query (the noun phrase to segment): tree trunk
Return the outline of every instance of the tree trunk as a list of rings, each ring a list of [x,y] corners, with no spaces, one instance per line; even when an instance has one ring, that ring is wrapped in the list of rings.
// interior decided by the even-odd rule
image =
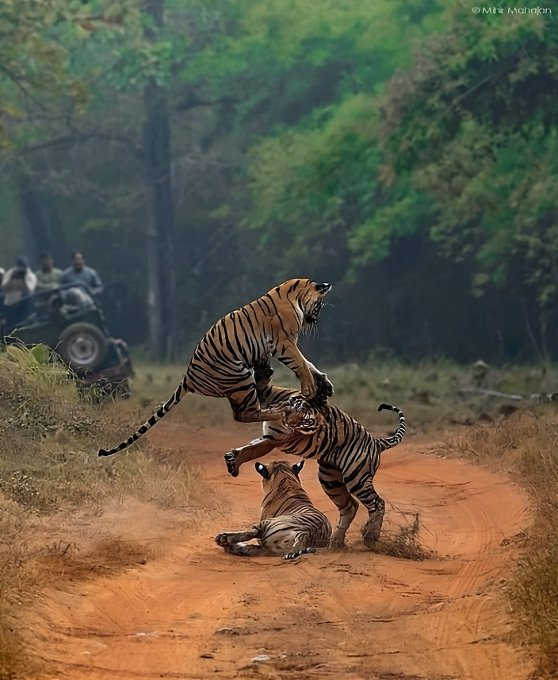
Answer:
[[[35,260],[40,252],[50,252],[51,246],[51,241],[48,226],[44,216],[40,201],[32,181],[27,174],[20,174],[18,181],[19,195],[22,212],[26,221],[31,242],[28,254]]]
[[[174,212],[170,152],[170,130],[166,91],[151,77],[143,91],[145,118],[143,129],[143,153],[147,186],[152,208],[147,234],[148,262],[148,308],[150,347],[150,356],[156,361],[173,359],[174,349],[175,276],[173,255],[174,249]],[[153,21],[153,27],[146,29],[146,37],[154,41],[163,25],[164,0],[145,0],[146,11]]]
[[[539,310],[539,328],[541,348],[541,353],[543,358],[543,362],[545,365],[549,363],[550,359],[550,355],[548,345],[548,316],[545,310]]]

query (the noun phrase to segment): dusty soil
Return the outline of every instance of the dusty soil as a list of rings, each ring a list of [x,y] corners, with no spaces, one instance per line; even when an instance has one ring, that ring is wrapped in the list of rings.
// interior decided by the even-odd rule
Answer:
[[[361,511],[348,534],[348,550],[306,556],[291,564],[276,558],[237,558],[227,555],[212,542],[217,531],[239,529],[257,519],[261,495],[259,477],[251,465],[244,467],[238,479],[228,477],[222,458],[223,451],[246,440],[247,426],[233,426],[218,434],[171,421],[153,436],[165,438],[165,445],[187,450],[190,458],[203,466],[209,487],[220,488],[219,508],[184,529],[178,516],[162,522],[148,516],[149,509],[124,506],[109,520],[121,537],[139,541],[154,554],[144,565],[84,581],[68,581],[64,589],[49,592],[41,612],[43,632],[39,652],[54,670],[49,677],[94,680],[153,678],[346,678],[352,680],[393,680],[467,678],[478,680],[518,680],[527,678],[532,667],[527,654],[510,643],[510,616],[502,592],[518,551],[514,538],[529,521],[527,498],[508,479],[456,460],[439,457],[427,443],[412,440],[385,454],[375,485],[387,502],[386,531],[408,522],[409,513],[420,512],[422,545],[435,553],[426,561],[415,561],[366,552],[358,531],[366,516]],[[303,483],[319,507],[335,522],[336,513],[317,483],[315,464],[308,462],[302,475]],[[95,518],[77,529],[85,534],[94,531]]]

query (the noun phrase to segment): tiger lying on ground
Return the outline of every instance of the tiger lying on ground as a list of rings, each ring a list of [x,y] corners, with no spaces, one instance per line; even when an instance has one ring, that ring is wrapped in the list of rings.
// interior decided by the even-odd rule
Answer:
[[[301,393],[310,398],[316,394],[316,376],[320,377],[329,396],[333,393],[333,387],[325,375],[306,359],[297,347],[297,339],[301,330],[316,323],[324,303],[323,298],[333,287],[328,283],[316,283],[306,278],[288,280],[274,288],[261,297],[217,321],[207,332],[196,348],[182,381],[173,394],[134,434],[114,448],[98,450],[98,456],[108,456],[126,449],[169,412],[180,400],[182,394],[190,392],[215,397],[226,397],[230,402],[235,420],[242,422],[257,422],[282,419],[284,409],[262,409],[259,399],[252,370],[254,363],[264,358],[269,362],[271,354],[293,371],[301,382]]]
[[[262,502],[260,522],[251,529],[246,531],[220,533],[215,537],[216,543],[225,549],[228,553],[241,556],[272,555],[283,555],[285,559],[293,559],[305,553],[314,552],[316,548],[328,546],[331,536],[331,526],[325,515],[315,508],[300,483],[299,474],[304,465],[304,460],[292,466],[285,462],[274,462],[267,466],[256,462],[256,469],[263,479],[262,484],[265,496]],[[253,539],[258,539],[258,544],[245,543]]]
[[[225,453],[225,459],[229,473],[237,477],[241,464],[264,456],[277,447],[284,453],[317,459],[319,468],[319,479],[323,489],[339,510],[340,516],[331,541],[332,547],[343,547],[346,533],[355,516],[359,505],[354,496],[367,508],[370,517],[362,529],[362,534],[365,544],[370,548],[379,539],[385,508],[384,500],[374,490],[373,479],[380,464],[380,453],[400,443],[406,433],[406,423],[403,413],[396,407],[382,403],[377,410],[389,409],[399,414],[399,425],[392,437],[375,438],[359,423],[340,409],[327,403],[327,392],[319,388],[317,398],[308,400],[296,390],[271,386],[273,370],[269,361],[263,360],[255,365],[255,376],[260,402],[267,408],[278,409],[289,408],[283,424],[268,422],[263,423],[263,435],[244,446]]]

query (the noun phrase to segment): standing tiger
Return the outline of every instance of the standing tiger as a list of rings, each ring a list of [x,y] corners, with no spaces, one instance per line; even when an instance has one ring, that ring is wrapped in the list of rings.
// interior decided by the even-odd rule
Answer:
[[[241,422],[258,422],[282,419],[285,409],[262,409],[254,380],[253,369],[254,363],[263,360],[269,362],[272,355],[294,372],[300,381],[302,394],[310,398],[316,394],[316,375],[325,385],[330,396],[334,388],[325,375],[304,357],[297,346],[298,335],[303,328],[310,327],[316,323],[324,303],[324,297],[333,287],[328,283],[318,283],[306,278],[289,280],[277,286],[261,297],[222,318],[210,328],[196,347],[183,379],[171,397],[134,434],[114,448],[99,450],[98,456],[107,456],[126,449],[170,411],[180,400],[183,393],[191,392],[213,397],[227,397],[232,408],[234,419]]]
[[[362,535],[366,545],[371,548],[379,538],[385,510],[385,502],[374,489],[373,478],[380,464],[380,453],[401,443],[406,431],[406,423],[403,413],[396,407],[382,403],[377,410],[389,409],[397,413],[399,417],[399,426],[392,436],[384,438],[375,438],[359,423],[339,408],[327,404],[327,385],[319,389],[317,398],[309,400],[294,389],[271,386],[271,376],[273,372],[270,362],[264,360],[254,367],[260,401],[267,408],[288,410],[282,424],[265,422],[263,426],[263,435],[240,448],[231,450],[224,455],[229,473],[237,477],[241,464],[264,456],[277,447],[284,453],[317,459],[319,468],[319,479],[323,489],[339,510],[339,520],[333,534],[332,547],[343,547],[346,533],[359,508],[355,497],[365,506],[370,518],[362,528]]]
[[[256,470],[262,477],[264,496],[262,503],[260,522],[249,530],[238,532],[226,532],[218,534],[215,538],[217,544],[224,548],[227,553],[241,556],[272,555],[283,555],[285,559],[293,559],[305,553],[314,552],[316,548],[327,547],[331,537],[331,526],[325,515],[314,507],[310,499],[302,487],[298,476],[304,465],[303,461],[292,466],[285,462],[274,462],[267,466],[256,462]],[[258,544],[246,543],[253,539],[258,539]]]

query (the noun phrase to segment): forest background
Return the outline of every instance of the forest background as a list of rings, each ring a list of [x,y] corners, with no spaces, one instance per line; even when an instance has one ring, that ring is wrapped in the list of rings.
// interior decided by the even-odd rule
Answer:
[[[551,1],[537,12],[505,6],[476,8],[460,0],[124,0],[2,0],[0,10],[0,267],[10,267],[19,253],[53,252],[59,266],[68,266],[70,250],[81,249],[106,284],[102,301],[110,330],[159,360],[183,356],[213,320],[291,276],[308,276],[335,284],[311,354],[319,361],[366,360],[372,353],[409,359],[442,356],[463,362],[480,358],[500,362],[556,359],[558,276],[558,5]]]

